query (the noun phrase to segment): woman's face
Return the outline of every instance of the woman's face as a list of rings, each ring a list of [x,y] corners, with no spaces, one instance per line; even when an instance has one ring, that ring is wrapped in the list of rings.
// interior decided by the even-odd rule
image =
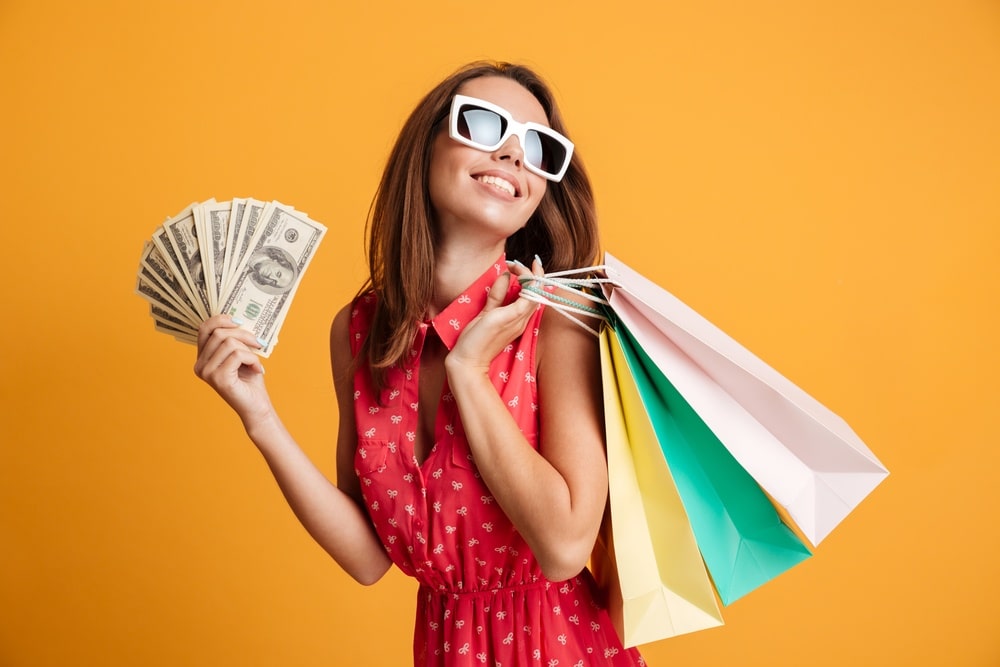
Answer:
[[[525,225],[545,194],[547,180],[524,169],[522,147],[517,137],[512,136],[495,151],[489,152],[466,146],[450,138],[446,120],[432,142],[429,176],[429,192],[439,233],[444,240],[452,233],[463,234],[471,231],[496,236],[490,242],[501,242]],[[537,99],[521,85],[507,78],[488,76],[467,81],[460,89],[460,93],[493,103],[509,111],[515,120],[522,122],[532,121],[548,126],[546,114]]]

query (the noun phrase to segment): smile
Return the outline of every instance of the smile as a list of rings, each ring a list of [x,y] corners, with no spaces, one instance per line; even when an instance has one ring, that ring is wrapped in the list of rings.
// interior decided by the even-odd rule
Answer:
[[[517,193],[514,184],[507,180],[493,175],[483,175],[476,178],[478,182],[493,186],[511,195],[516,197]]]

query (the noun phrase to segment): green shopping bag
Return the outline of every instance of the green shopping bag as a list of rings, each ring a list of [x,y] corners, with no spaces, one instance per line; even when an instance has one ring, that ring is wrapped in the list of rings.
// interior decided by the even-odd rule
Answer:
[[[781,519],[766,495],[700,418],[643,350],[640,344],[619,320],[612,328],[611,348],[620,350],[634,379],[691,524],[700,552],[722,602],[727,605],[812,555],[809,549]]]

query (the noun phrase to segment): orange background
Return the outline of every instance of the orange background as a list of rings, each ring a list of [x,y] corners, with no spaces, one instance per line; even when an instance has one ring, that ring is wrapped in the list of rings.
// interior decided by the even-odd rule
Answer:
[[[337,418],[325,349],[329,320],[363,280],[363,221],[390,143],[418,97],[459,64],[484,56],[534,65],[555,85],[571,130],[596,185],[605,247],[676,294],[844,417],[893,473],[806,562],[725,610],[727,626],[646,646],[650,665],[997,665],[1000,661],[997,462],[997,320],[1000,236],[1000,4],[990,1],[610,3],[544,2],[517,5],[486,3],[175,2],[3,0],[0,4],[0,185],[4,255],[0,447],[0,665],[400,665],[409,662],[414,585],[395,571],[372,589],[350,582],[300,528],[234,416],[191,372],[194,350],[154,331],[144,302],[132,294],[140,247],[156,225],[194,200],[251,196],[291,203],[330,227],[267,367],[269,387],[285,421],[314,460],[332,475]]]

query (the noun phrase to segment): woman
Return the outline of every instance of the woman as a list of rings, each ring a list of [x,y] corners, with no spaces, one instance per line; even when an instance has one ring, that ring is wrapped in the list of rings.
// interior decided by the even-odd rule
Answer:
[[[527,299],[518,299],[519,280],[550,270],[592,265],[598,251],[595,213],[588,179],[567,138],[551,92],[530,69],[506,64],[474,63],[443,81],[422,100],[405,125],[390,156],[372,211],[369,255],[371,276],[360,296],[336,315],[331,330],[331,355],[340,414],[337,486],[314,467],[284,428],[268,400],[254,336],[225,316],[212,318],[200,328],[196,372],[236,410],[303,525],[345,570],[364,585],[376,582],[393,563],[420,581],[414,644],[415,665],[640,665],[639,653],[623,649],[605,611],[595,602],[593,580],[585,567],[601,522],[607,495],[597,341],[582,328]]]

